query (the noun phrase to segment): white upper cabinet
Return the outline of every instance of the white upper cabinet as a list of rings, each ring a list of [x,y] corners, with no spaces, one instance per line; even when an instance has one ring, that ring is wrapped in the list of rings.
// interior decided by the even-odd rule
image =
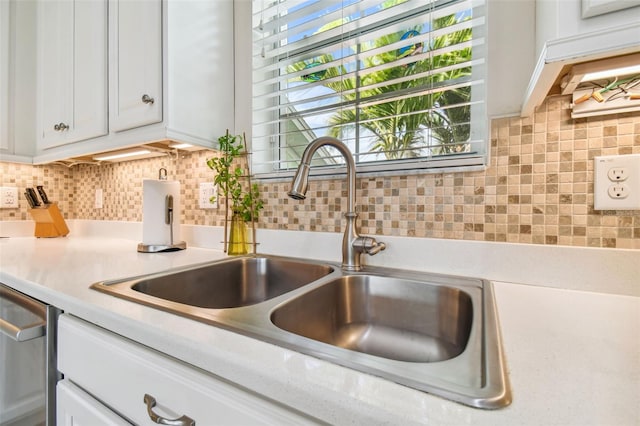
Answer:
[[[537,61],[524,98],[521,115],[528,116],[532,114],[535,108],[542,103],[560,76],[566,72],[567,67],[572,65],[620,55],[624,55],[640,51],[640,4],[637,0],[628,0],[624,2],[612,0],[536,0],[536,43]]]
[[[9,98],[8,94],[9,88],[9,49],[10,45],[9,41],[10,37],[9,24],[9,9],[10,3],[7,1],[0,1],[0,93],[2,94],[0,97],[0,151],[4,152],[8,152],[9,148],[8,123],[9,123]]]
[[[0,161],[31,162],[35,151],[36,128],[35,124],[36,94],[36,2],[17,0],[0,0]]]
[[[165,25],[167,29],[166,40],[166,93],[164,106],[166,114],[164,120],[166,124],[168,138],[204,146],[217,146],[217,138],[225,133],[227,128],[234,134],[248,129],[234,129],[235,107],[235,85],[245,87],[251,85],[251,78],[236,81],[234,62],[234,0],[199,1],[195,0],[181,1],[169,0],[166,4],[167,9]],[[251,116],[250,110],[244,110],[243,115]]]
[[[536,0],[536,52],[539,56],[543,51],[561,40],[568,40],[575,39],[576,43],[582,38],[601,33],[610,33],[629,26],[638,28],[637,24],[640,20],[640,0],[565,0],[561,1],[553,0]],[[625,39],[603,40],[604,45],[592,44],[575,44],[581,51],[569,51],[570,45],[563,51],[561,47],[557,48],[551,59],[559,59],[564,56],[577,55],[584,55],[594,53],[607,53],[605,49],[615,47],[640,43],[640,36],[635,32],[635,38]],[[610,8],[604,8],[607,4]]]
[[[157,1],[112,0],[109,4],[109,33],[111,50],[109,62],[110,72],[110,99],[109,122],[110,130],[116,132],[162,121],[162,81],[162,3]]]
[[[38,17],[38,80],[37,89],[38,103],[37,136],[37,149],[41,150],[101,136],[108,134],[107,120],[107,0],[77,1],[44,1],[39,4]]]
[[[214,148],[218,137],[228,129],[234,131],[235,106],[234,93],[234,27],[233,0],[140,0],[38,0],[39,15],[38,74],[38,143],[33,162],[43,163],[160,140],[172,140]]]

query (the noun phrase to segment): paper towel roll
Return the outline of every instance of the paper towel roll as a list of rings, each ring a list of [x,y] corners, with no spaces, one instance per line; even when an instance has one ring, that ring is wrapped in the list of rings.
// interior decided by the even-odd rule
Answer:
[[[180,236],[180,220],[181,212],[180,183],[176,181],[145,179],[143,182],[143,244],[150,245],[167,245],[171,244],[171,228],[166,222],[166,196],[169,195],[173,196],[173,243],[181,241]]]

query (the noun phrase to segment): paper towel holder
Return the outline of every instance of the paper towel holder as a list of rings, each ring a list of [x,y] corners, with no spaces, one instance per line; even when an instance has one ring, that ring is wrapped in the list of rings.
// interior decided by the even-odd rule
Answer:
[[[186,242],[182,241],[178,242],[174,242],[173,237],[173,195],[166,195],[165,200],[165,222],[170,228],[170,244],[151,244],[139,243],[137,250],[139,252],[146,253],[169,252],[182,250],[186,249]]]

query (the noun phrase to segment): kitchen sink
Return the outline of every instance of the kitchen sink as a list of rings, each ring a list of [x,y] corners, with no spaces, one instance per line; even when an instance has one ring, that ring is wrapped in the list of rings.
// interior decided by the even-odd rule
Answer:
[[[393,360],[412,362],[435,362],[454,358],[463,352],[469,339],[473,320],[473,304],[468,294],[456,288],[423,284],[419,282],[372,275],[353,275],[338,278],[299,296],[285,303],[273,311],[271,319],[276,326],[292,333],[332,345]]]
[[[367,266],[363,272],[348,272],[331,263],[266,255],[247,255],[135,278],[101,282],[91,285],[93,289],[271,343],[474,407],[490,409],[503,407],[512,402],[502,350],[492,284],[486,280]]]

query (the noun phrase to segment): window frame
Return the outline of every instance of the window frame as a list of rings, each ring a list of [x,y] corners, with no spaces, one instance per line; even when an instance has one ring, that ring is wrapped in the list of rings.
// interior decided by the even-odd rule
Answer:
[[[471,0],[475,13],[477,8],[484,20],[482,25],[474,28],[474,40],[481,40],[481,44],[473,46],[475,57],[476,49],[481,49],[482,65],[473,67],[474,80],[479,80],[482,86],[482,90],[472,90],[471,119],[471,140],[475,137],[483,149],[478,152],[422,157],[411,159],[373,161],[363,162],[357,161],[359,153],[353,152],[358,173],[362,175],[381,175],[386,176],[433,173],[475,171],[484,170],[489,166],[490,152],[490,129],[487,111],[487,41],[486,0]],[[274,159],[268,153],[276,153],[281,149],[279,142],[273,135],[269,139],[270,148],[257,150],[253,146],[251,158],[254,175],[260,179],[288,179],[295,173],[295,168],[290,168],[275,170],[264,170],[265,164],[283,161],[279,157]],[[312,167],[311,175],[315,175],[328,177],[343,175],[346,171],[343,163],[331,166]],[[272,120],[276,122],[281,119],[277,108],[278,118],[268,117],[264,121]],[[255,118],[255,113],[252,107],[252,123],[260,123]],[[474,102],[480,96],[481,107],[477,108]],[[256,47],[250,38],[253,54],[256,55]],[[261,124],[253,124],[252,132],[259,128]],[[255,96],[255,84],[252,79],[252,90]],[[482,74],[480,78],[474,75],[480,70]],[[252,6],[248,6],[253,15]],[[310,129],[301,129],[302,132]],[[277,153],[272,156],[277,157]]]

